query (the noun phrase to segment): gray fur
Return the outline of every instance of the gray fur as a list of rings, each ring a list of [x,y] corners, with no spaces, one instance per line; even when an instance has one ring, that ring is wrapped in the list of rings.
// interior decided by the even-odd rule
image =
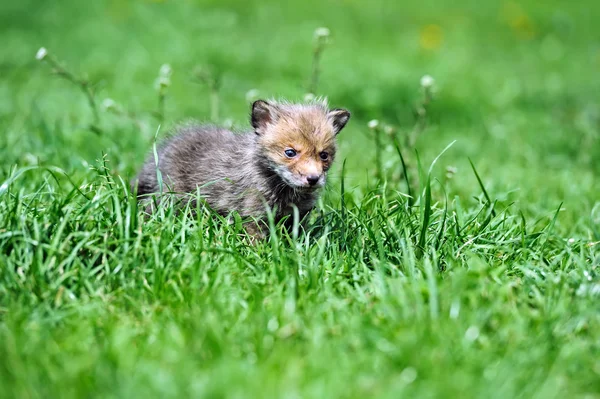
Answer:
[[[199,187],[202,196],[213,209],[223,214],[236,210],[243,216],[258,216],[265,213],[265,203],[274,208],[284,209],[292,203],[307,204],[301,207],[306,211],[313,207],[317,195],[315,191],[302,193],[284,184],[280,177],[269,167],[256,144],[256,135],[252,132],[235,134],[231,131],[208,125],[192,125],[180,128],[176,135],[158,148],[158,163],[163,179],[164,190],[179,193],[196,193]],[[145,163],[138,178],[138,196],[157,193],[159,189],[154,156],[152,153]]]
[[[243,217],[251,217],[258,221],[265,220],[266,206],[274,210],[276,222],[293,213],[293,206],[297,207],[302,218],[314,207],[319,195],[319,190],[294,188],[285,183],[264,155],[256,132],[235,133],[225,129],[208,125],[188,125],[177,128],[173,136],[164,142],[157,148],[158,158],[158,167],[162,176],[164,192],[200,194],[212,209],[225,216],[235,210]],[[142,168],[137,180],[138,186],[138,198],[142,200],[150,194],[159,193],[160,189],[158,181],[154,154],[151,153]]]

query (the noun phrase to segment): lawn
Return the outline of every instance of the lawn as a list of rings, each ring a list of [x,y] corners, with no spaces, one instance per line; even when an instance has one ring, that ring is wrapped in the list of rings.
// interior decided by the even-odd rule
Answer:
[[[600,398],[600,1],[409,1],[141,0],[56,1],[24,0],[0,5],[0,398],[138,397],[381,397]],[[274,225],[269,240],[251,246],[239,223],[228,223],[204,209],[194,215],[166,206],[145,221],[128,186],[155,141],[179,122],[192,119],[248,129],[250,101],[257,97],[301,100],[311,91],[352,112],[352,118],[340,137],[340,149],[323,198],[304,231],[286,233]],[[86,86],[53,73],[53,61]],[[315,49],[319,48],[316,86],[312,83]],[[424,74],[434,78],[433,88],[422,88]],[[331,35],[318,39],[313,33],[324,26]],[[164,86],[157,85],[162,68]]]

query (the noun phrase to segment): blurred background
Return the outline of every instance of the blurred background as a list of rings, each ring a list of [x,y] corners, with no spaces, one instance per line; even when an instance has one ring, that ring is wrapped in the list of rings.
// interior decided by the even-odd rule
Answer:
[[[490,192],[509,203],[516,202],[529,218],[550,214],[563,202],[567,211],[561,221],[564,232],[586,234],[591,210],[598,200],[600,165],[600,2],[592,0],[564,1],[383,0],[281,1],[138,0],[58,1],[25,0],[0,3],[0,180],[5,179],[14,165],[54,165],[83,180],[89,173],[89,167],[105,154],[113,171],[130,178],[140,166],[158,129],[160,138],[176,123],[190,118],[247,128],[250,100],[259,97],[301,100],[309,93],[328,97],[331,105],[348,108],[354,116],[341,137],[340,159],[346,158],[348,184],[358,193],[366,190],[375,175],[375,131],[367,126],[372,119],[402,140],[418,125],[423,93],[421,78],[426,75],[433,77],[433,99],[427,107],[426,123],[409,152],[418,151],[425,168],[451,141],[457,141],[440,160],[434,174],[445,183],[449,197],[467,198],[481,193],[468,161],[470,157]],[[82,88],[53,74],[48,60],[35,60],[41,46],[68,71],[93,83],[101,133],[89,128],[94,118]],[[381,145],[383,167],[392,179],[399,170],[398,155],[386,136]],[[318,85],[310,85],[316,50],[319,44],[314,32],[329,32],[319,53]],[[173,71],[162,89],[157,79],[164,63]],[[20,184],[36,186],[33,176]],[[332,179],[340,176],[340,161]]]

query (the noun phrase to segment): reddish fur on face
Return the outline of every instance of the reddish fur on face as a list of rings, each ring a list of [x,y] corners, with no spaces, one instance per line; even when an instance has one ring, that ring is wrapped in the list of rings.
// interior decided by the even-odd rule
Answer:
[[[336,150],[335,135],[334,128],[323,107],[315,106],[310,106],[289,112],[282,111],[273,122],[267,127],[259,139],[259,143],[264,150],[264,154],[275,166],[284,167],[300,182],[305,182],[307,176],[316,176],[323,177],[332,164]],[[287,157],[285,153],[286,148],[296,150],[297,155],[291,158]],[[327,160],[321,159],[321,153],[328,153]]]

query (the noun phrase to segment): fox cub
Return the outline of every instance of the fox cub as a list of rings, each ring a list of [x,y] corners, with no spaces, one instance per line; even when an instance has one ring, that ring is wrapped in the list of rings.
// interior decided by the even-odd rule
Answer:
[[[143,200],[150,194],[160,195],[159,175],[162,179],[163,191],[174,192],[186,201],[194,197],[185,194],[199,194],[212,209],[223,215],[236,211],[243,217],[253,218],[254,222],[246,226],[247,231],[257,238],[264,235],[264,224],[266,220],[266,205],[273,209],[276,222],[293,213],[293,207],[297,206],[301,218],[310,212],[318,198],[320,189],[325,185],[327,173],[336,156],[336,137],[350,119],[350,113],[343,109],[329,109],[325,103],[295,104],[258,100],[252,104],[251,121],[253,131],[237,134],[225,129],[204,125],[185,126],[178,128],[175,135],[157,148],[158,159],[151,153],[137,178],[139,200]]]

